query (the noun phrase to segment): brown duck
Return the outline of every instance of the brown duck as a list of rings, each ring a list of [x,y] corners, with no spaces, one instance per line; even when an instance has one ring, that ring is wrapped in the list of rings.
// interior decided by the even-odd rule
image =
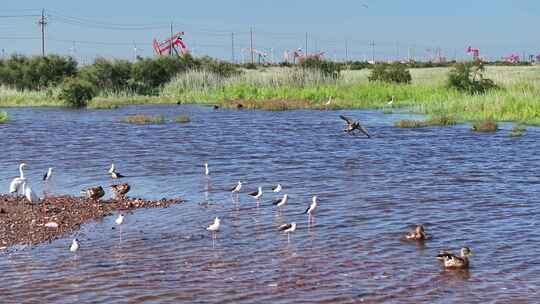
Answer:
[[[459,268],[463,269],[465,268],[469,268],[469,257],[473,255],[472,251],[469,247],[465,247],[461,249],[461,255],[459,256],[452,254],[451,252],[443,251],[437,256],[438,260],[442,261],[445,268]]]
[[[104,189],[100,186],[96,187],[94,187],[83,190],[83,192],[86,196],[88,198],[96,201],[98,200],[105,195],[105,193]]]
[[[355,134],[353,133],[357,130],[365,134],[369,139],[371,136],[365,127],[362,126],[359,122],[352,119],[343,115],[340,115],[340,118],[347,122],[347,126],[343,131],[353,135]]]
[[[111,185],[111,188],[115,194],[117,198],[124,198],[126,194],[130,191],[130,185],[126,183],[122,183],[124,184],[119,184]]]
[[[423,241],[427,239],[427,236],[424,229],[423,225],[417,225],[414,231],[409,232],[405,237],[408,241],[409,240]]]

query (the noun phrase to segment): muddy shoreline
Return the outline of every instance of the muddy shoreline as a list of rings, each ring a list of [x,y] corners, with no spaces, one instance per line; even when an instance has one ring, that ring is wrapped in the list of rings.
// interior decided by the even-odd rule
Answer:
[[[129,198],[119,200],[113,199],[96,202],[82,197],[62,196],[48,197],[43,203],[31,205],[25,198],[2,194],[0,198],[0,249],[4,250],[14,245],[34,245],[45,242],[50,242],[78,230],[83,224],[103,218],[112,214],[117,211],[128,211],[141,208],[164,208],[184,202],[180,198],[173,199],[149,200]]]

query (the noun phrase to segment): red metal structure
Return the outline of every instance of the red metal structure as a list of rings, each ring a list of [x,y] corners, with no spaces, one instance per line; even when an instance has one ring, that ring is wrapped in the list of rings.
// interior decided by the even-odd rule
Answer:
[[[468,52],[466,53],[472,53],[474,61],[475,60],[481,60],[480,55],[480,49],[476,48],[471,48],[473,47],[469,46],[466,51]]]
[[[503,57],[504,61],[508,63],[515,64],[519,63],[520,61],[520,56],[517,54],[510,54],[509,56]]]
[[[183,55],[189,53],[187,46],[182,39],[184,32],[179,32],[162,42],[155,39],[153,41],[153,47],[157,55],[172,55],[174,51],[175,55]]]

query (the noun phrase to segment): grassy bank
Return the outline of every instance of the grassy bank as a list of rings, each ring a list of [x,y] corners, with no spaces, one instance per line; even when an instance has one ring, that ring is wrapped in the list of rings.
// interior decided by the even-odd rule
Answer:
[[[490,91],[484,95],[470,95],[447,88],[444,84],[449,68],[431,68],[411,69],[412,83],[408,85],[377,83],[370,83],[367,79],[370,70],[344,71],[339,79],[333,79],[314,72],[305,72],[292,68],[271,68],[245,71],[241,74],[230,77],[222,77],[207,71],[194,71],[181,74],[162,87],[157,96],[142,96],[131,93],[112,93],[99,95],[89,102],[89,108],[113,108],[124,105],[137,104],[208,104],[219,103],[226,107],[235,107],[240,102],[247,108],[256,108],[272,110],[283,110],[299,108],[330,109],[354,109],[369,108],[392,109],[385,104],[391,96],[395,96],[394,108],[406,108],[412,113],[426,114],[432,116],[451,116],[461,121],[476,121],[490,119],[497,121],[515,121],[527,124],[540,125],[540,85],[540,66],[530,67],[488,67],[485,76],[494,80],[502,89]],[[20,92],[3,88],[0,91],[0,106],[59,106],[63,103],[55,99],[52,92]],[[329,97],[333,97],[330,105],[325,104]]]

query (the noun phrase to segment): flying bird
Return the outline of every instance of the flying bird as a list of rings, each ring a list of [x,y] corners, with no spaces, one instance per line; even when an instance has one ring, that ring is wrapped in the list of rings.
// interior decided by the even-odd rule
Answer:
[[[356,121],[350,118],[340,114],[340,118],[347,122],[347,127],[343,131],[353,135],[354,135],[354,131],[358,130],[365,134],[369,139],[371,136],[368,132],[366,128],[361,125],[359,121]]]
[[[52,174],[53,168],[51,167],[47,169],[49,170],[45,173],[43,177],[43,181],[46,181],[50,180],[51,176],[52,178]]]
[[[110,186],[114,193],[117,198],[125,198],[125,196],[130,190],[130,185],[126,183],[122,183],[124,184],[118,184],[112,185]]]

